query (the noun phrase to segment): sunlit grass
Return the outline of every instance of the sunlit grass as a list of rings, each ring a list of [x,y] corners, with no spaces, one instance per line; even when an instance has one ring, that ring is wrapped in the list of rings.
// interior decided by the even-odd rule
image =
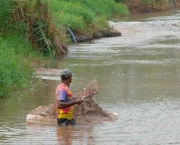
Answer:
[[[69,27],[71,29],[82,33],[91,34],[95,31],[102,30],[108,27],[107,22],[107,20],[117,15],[121,15],[123,16],[129,14],[129,12],[127,8],[124,4],[120,3],[117,3],[113,0],[107,0],[109,1],[101,0],[90,0],[92,1],[86,0],[60,0],[62,1],[56,0],[52,0],[48,2],[51,10],[52,10],[53,16],[56,21],[56,25],[61,25],[65,27]]]

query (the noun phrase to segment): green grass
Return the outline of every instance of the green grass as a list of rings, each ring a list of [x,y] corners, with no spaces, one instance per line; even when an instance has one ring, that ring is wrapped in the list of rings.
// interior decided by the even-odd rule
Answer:
[[[30,44],[24,37],[20,35],[16,35],[6,34],[7,35],[0,36],[0,57],[1,55],[0,62],[0,97],[8,96],[15,92],[24,89],[22,88],[27,88],[29,84],[30,85],[32,78],[33,69],[30,62],[27,58],[31,57],[32,58],[37,59],[37,54],[33,52]]]
[[[12,8],[12,0],[1,0],[0,3],[0,29],[10,15],[10,11],[11,13],[10,9]]]
[[[108,27],[107,22],[107,20],[117,15],[121,15],[123,16],[129,14],[127,7],[123,4],[121,3],[117,3],[113,0],[90,0],[92,1],[86,0],[50,0],[49,3],[50,8],[52,11],[53,16],[55,21],[56,21],[56,24],[65,27],[69,27],[70,29],[78,31],[87,34],[91,34],[95,31],[102,30]]]
[[[80,3],[74,2],[70,2],[55,0],[51,0],[51,1],[49,4],[50,8],[52,11],[53,17],[56,22],[56,26],[57,25],[70,28],[72,30],[87,34],[88,34],[91,29],[91,27],[95,22],[94,18],[96,17],[94,12],[92,12],[89,8],[85,6]]]
[[[126,6],[125,5],[121,3],[117,3],[113,0],[94,0],[88,1],[90,0],[84,0],[84,2],[83,3],[94,12],[97,14],[95,15],[100,15],[106,17],[108,19],[112,18],[113,16],[118,14],[119,15],[126,15],[128,14],[128,10]]]
[[[11,11],[13,5],[12,0],[7,0],[3,1],[0,1],[0,33],[0,84],[0,97],[9,96],[10,96],[12,92],[15,92],[24,88],[28,86],[30,83],[33,70],[29,62],[26,58],[26,56],[31,56],[29,55],[35,56],[32,51],[30,43],[26,40],[24,36],[20,34],[24,33],[24,29],[21,24],[20,22],[18,26],[13,24],[12,25],[8,24],[8,20],[10,19],[10,15]]]
[[[31,85],[33,71],[36,66],[36,63],[32,61],[40,61],[44,58],[38,51],[42,49],[42,52],[44,52],[44,47],[50,49],[50,45],[51,46],[55,47],[54,38],[57,37],[61,38],[61,40],[66,42],[68,40],[63,40],[66,38],[64,28],[67,27],[75,31],[86,34],[91,35],[96,31],[103,30],[109,27],[107,20],[117,15],[124,15],[128,14],[127,7],[121,3],[117,3],[113,0],[45,0],[27,0],[24,2],[17,2],[10,0],[1,0],[0,3],[0,57],[0,97],[9,96],[20,90],[27,88]],[[32,47],[33,43],[37,42],[34,36],[38,37],[38,42],[39,44],[43,43],[42,48],[37,49],[38,44]],[[59,46],[58,44],[65,44],[58,41],[55,43]],[[34,29],[34,33],[29,31],[33,31]],[[43,36],[43,39],[39,38]],[[49,10],[50,7],[51,13]]]
[[[86,31],[86,26],[85,22],[84,22],[82,17],[80,16],[78,16],[70,14],[65,13],[65,14],[58,15],[58,12],[54,12],[54,15],[53,15],[56,20],[56,24],[62,26],[72,28],[73,30],[82,31]]]

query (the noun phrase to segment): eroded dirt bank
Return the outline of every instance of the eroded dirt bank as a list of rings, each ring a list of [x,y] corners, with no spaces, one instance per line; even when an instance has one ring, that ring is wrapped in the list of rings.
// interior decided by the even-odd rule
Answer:
[[[108,37],[114,37],[121,36],[121,32],[115,30],[111,28],[108,28],[108,29],[100,31],[95,32],[91,35],[93,36],[88,36],[75,32],[74,34],[77,41],[78,42],[88,42],[94,39],[96,39]]]

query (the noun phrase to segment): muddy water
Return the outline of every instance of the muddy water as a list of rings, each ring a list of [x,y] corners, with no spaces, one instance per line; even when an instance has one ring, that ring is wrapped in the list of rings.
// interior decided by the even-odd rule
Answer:
[[[56,68],[61,69],[67,67],[73,71],[73,81],[71,87],[73,92],[75,93],[83,90],[84,85],[88,83],[96,77],[99,85],[99,93],[93,98],[101,107],[109,111],[118,113],[119,118],[113,122],[91,125],[80,125],[73,127],[41,126],[40,125],[26,126],[26,115],[32,110],[38,106],[43,105],[47,105],[54,102],[54,91],[59,81],[59,76],[40,76],[43,80],[41,87],[31,93],[24,94],[14,98],[5,99],[1,100],[0,107],[0,144],[64,144],[68,145],[73,144],[123,144],[141,144],[145,145],[156,144],[180,144],[180,90],[179,92],[180,84],[180,23],[179,19],[180,11],[168,13],[157,13],[150,15],[143,15],[132,17],[128,17],[122,21],[117,19],[109,22],[114,28],[122,32],[121,37],[99,39],[89,43],[73,45],[69,47],[70,51],[68,57],[56,63]]]

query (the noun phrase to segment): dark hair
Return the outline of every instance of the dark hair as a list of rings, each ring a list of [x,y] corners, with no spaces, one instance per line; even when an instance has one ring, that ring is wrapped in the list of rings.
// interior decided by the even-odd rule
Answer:
[[[69,76],[65,78],[61,77],[61,80],[64,81],[70,78],[72,75]]]

